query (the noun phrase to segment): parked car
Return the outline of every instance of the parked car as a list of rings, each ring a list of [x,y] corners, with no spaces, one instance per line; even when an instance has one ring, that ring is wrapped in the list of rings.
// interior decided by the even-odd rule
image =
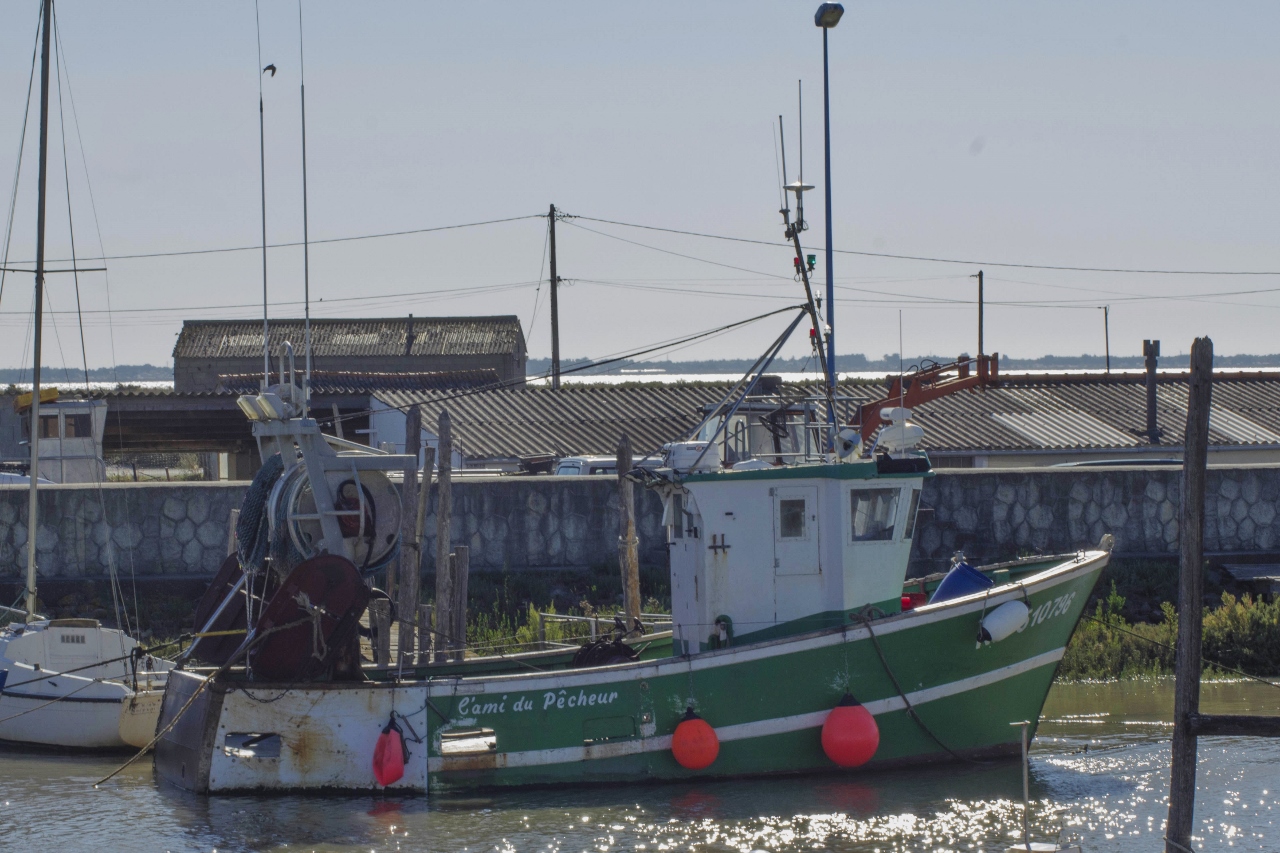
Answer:
[[[20,485],[24,486],[29,485],[30,480],[27,475],[8,472],[0,472],[0,486],[9,485]],[[42,485],[46,484],[53,485],[53,481],[41,477],[36,481]]]
[[[616,476],[617,472],[616,458],[603,456],[577,456],[561,458],[554,471],[555,475],[609,475]]]

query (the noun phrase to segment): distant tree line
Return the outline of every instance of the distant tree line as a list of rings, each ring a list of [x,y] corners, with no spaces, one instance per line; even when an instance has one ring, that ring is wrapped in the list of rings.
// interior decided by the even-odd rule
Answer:
[[[173,365],[159,366],[148,364],[92,368],[88,372],[90,382],[101,382],[173,381]],[[51,385],[84,382],[84,372],[82,368],[44,366],[41,370],[41,381]],[[31,368],[0,368],[0,383],[31,383]]]
[[[627,360],[574,372],[591,375],[660,371],[675,374],[743,373],[752,366],[754,359],[734,359],[642,362]],[[910,357],[900,362],[898,354],[892,353],[875,360],[859,353],[837,356],[837,371],[897,373],[901,365],[908,369],[923,363],[934,362],[942,364],[952,362],[956,356],[927,355]],[[1104,370],[1107,362],[1105,356],[1095,355],[1062,356],[1050,355],[1037,358],[1018,358],[1000,354],[1000,367],[1009,370]],[[1264,355],[1215,355],[1215,368],[1229,368],[1280,367],[1280,354]],[[818,368],[815,358],[775,359],[769,371],[782,373],[817,372]],[[1145,368],[1143,356],[1112,356],[1110,361],[1113,369]],[[547,373],[550,369],[550,358],[530,358],[527,362],[527,374],[531,376]],[[1186,367],[1188,355],[1165,355],[1159,360],[1162,368]],[[567,369],[590,359],[562,359],[562,369]]]

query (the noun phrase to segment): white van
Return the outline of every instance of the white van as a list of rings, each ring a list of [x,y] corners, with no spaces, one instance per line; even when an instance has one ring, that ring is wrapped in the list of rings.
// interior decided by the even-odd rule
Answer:
[[[605,475],[616,476],[617,472],[616,458],[604,456],[578,456],[574,457],[565,457],[559,461],[554,471],[554,475]]]

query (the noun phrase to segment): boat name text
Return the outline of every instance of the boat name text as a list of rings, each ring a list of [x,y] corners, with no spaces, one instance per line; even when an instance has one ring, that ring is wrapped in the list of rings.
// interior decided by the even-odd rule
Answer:
[[[505,693],[500,700],[486,700],[482,697],[464,697],[459,700],[456,712],[457,716],[502,714],[507,712],[508,708],[513,712],[533,711],[540,702],[542,711],[554,709],[576,708],[611,705],[620,695],[615,691],[597,692],[589,693],[583,690],[575,692],[561,689],[557,691],[545,691],[540,697],[518,696],[512,704],[508,705],[508,697]]]

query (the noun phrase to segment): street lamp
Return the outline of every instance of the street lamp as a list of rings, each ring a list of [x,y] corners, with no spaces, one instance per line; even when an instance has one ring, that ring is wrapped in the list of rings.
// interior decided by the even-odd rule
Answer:
[[[826,248],[827,342],[828,374],[832,383],[836,382],[834,330],[834,308],[835,304],[834,291],[833,262],[830,119],[829,96],[828,49],[827,38],[828,30],[836,26],[845,12],[841,3],[822,3],[815,13],[814,22],[823,32],[824,131],[825,151],[825,193],[826,211],[825,232]]]

